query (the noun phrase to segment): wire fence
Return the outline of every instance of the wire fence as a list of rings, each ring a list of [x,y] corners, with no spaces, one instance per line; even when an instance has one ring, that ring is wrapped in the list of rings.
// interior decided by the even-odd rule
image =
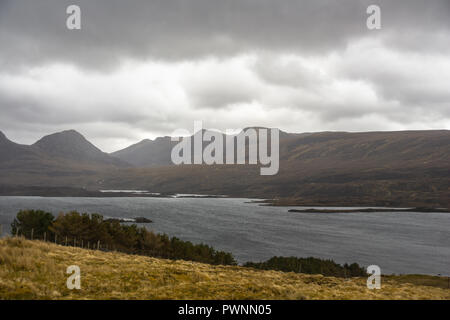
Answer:
[[[113,245],[110,245],[106,243],[103,243],[99,240],[86,240],[82,238],[73,236],[58,236],[58,234],[54,234],[52,235],[45,232],[40,236],[35,236],[34,229],[32,228],[30,233],[29,240],[35,240],[53,243],[57,245],[72,247],[75,247],[92,250],[98,250],[108,252],[121,252],[122,250]],[[21,233],[20,229],[17,229],[15,234],[10,235],[13,237],[28,238],[23,234]],[[2,225],[0,225],[0,237],[2,237]]]

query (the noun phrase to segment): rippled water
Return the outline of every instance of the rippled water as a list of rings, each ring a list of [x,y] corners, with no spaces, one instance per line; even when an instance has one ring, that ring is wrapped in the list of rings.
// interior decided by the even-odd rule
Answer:
[[[401,273],[450,274],[450,213],[381,212],[377,213],[288,213],[288,207],[269,207],[248,203],[249,199],[234,199],[148,198],[51,198],[29,197],[0,197],[0,222],[6,230],[19,209],[40,209],[47,210],[56,214],[61,211],[77,210],[90,213],[95,212],[110,217],[134,217],[141,216],[152,219],[154,223],[144,225],[149,229],[164,233],[197,243],[204,242],[218,249],[232,252],[239,262],[264,260],[276,255],[287,256],[330,258],[340,263],[357,262],[365,266],[373,264],[379,265],[383,273]]]

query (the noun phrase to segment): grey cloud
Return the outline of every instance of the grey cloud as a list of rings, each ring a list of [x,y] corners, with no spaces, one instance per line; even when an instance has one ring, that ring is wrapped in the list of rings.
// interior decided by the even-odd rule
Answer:
[[[191,100],[192,105],[196,108],[225,108],[231,105],[238,103],[248,103],[252,101],[255,97],[251,92],[244,90],[237,90],[230,87],[228,88],[211,87],[200,89],[198,93],[193,92],[194,97]]]
[[[440,51],[428,52],[419,51],[406,53],[391,50],[385,42],[375,47],[370,46],[354,48],[342,53],[344,57],[337,67],[337,72],[341,77],[370,83],[380,98],[396,102],[403,106],[412,107],[436,108],[437,110],[450,109],[450,92],[447,87],[450,82],[450,61],[447,56],[442,55]]]
[[[421,128],[438,126],[450,128],[450,95],[447,85],[450,81],[450,0],[340,0],[281,1],[265,0],[44,0],[38,1],[0,0],[0,81],[0,129],[20,141],[28,142],[50,132],[72,128],[79,130],[103,149],[110,151],[153,135],[166,135],[179,128],[191,129],[194,120],[204,120],[208,126],[223,129],[259,125],[279,128],[289,131],[302,131],[413,128],[420,122]],[[82,31],[70,31],[65,28],[66,6],[79,3],[82,10]],[[382,29],[375,31],[366,30],[366,6],[374,3],[382,7]],[[35,67],[59,65],[69,68],[37,72]],[[254,63],[234,64],[233,60],[248,56],[256,58]],[[124,61],[134,63],[133,67],[120,72]],[[279,63],[284,56],[294,56],[294,61]],[[40,80],[50,84],[53,90],[39,91],[45,87]],[[148,62],[159,67],[139,72],[143,68],[148,68]],[[35,79],[34,71],[42,78]]]
[[[143,114],[136,111],[130,112],[124,105],[119,108],[110,107],[107,102],[88,112],[84,109],[79,108],[68,98],[66,102],[60,101],[50,102],[44,95],[42,100],[38,100],[33,97],[16,97],[7,96],[0,88],[0,112],[2,116],[0,121],[0,125],[9,126],[12,124],[25,122],[32,123],[34,122],[43,125],[57,124],[70,126],[75,123],[79,123],[98,122],[103,121],[113,123],[126,123],[132,125],[137,123],[143,120]]]
[[[426,1],[422,0],[407,1],[369,0],[311,0],[307,1],[291,0],[278,1],[268,0],[133,0],[129,1],[111,0],[70,0],[44,0],[38,1],[2,0],[0,16],[0,41],[2,48],[0,56],[4,68],[14,66],[60,61],[81,65],[90,68],[111,67],[123,58],[144,59],[150,57],[158,59],[194,59],[206,56],[220,56],[258,50],[273,51],[300,51],[306,53],[333,50],[345,46],[353,39],[371,34],[365,26],[367,6],[375,2],[382,6],[383,30],[398,30],[409,33],[413,30],[449,31],[448,17],[450,5],[447,0]],[[65,9],[70,4],[79,4],[82,10],[82,31],[70,31],[65,28]],[[402,38],[402,34],[397,34],[393,42]]]
[[[259,58],[254,67],[254,72],[264,81],[276,85],[297,88],[299,87],[307,89],[312,89],[318,85],[322,84],[325,80],[321,71],[314,67],[308,66],[308,64],[296,61],[291,61],[281,62],[273,56]]]

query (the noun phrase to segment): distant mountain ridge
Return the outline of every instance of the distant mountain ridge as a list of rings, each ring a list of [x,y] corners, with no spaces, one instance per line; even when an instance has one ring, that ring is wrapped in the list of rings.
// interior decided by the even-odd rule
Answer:
[[[289,162],[330,159],[354,161],[354,160],[413,161],[421,160],[425,161],[450,161],[450,130],[426,130],[424,131],[363,132],[356,133],[342,132],[290,133],[280,131],[280,160]],[[75,130],[68,130],[44,136],[32,145],[18,144],[8,139],[4,133],[0,131],[0,161],[26,158],[31,159],[40,157],[48,159],[66,160],[76,163],[85,163],[99,165],[108,165],[120,167],[144,167],[167,166],[173,165],[171,159],[171,150],[178,141],[172,141],[170,136],[159,137],[154,140],[146,139],[121,150],[109,154],[102,151],[91,143],[85,137]],[[210,143],[203,142],[203,148]]]
[[[171,153],[173,148],[179,141],[171,141],[171,137],[166,136],[164,137],[159,137],[154,140],[145,139],[135,144],[123,149],[109,154],[138,167],[149,167],[168,166],[173,165],[171,157]],[[191,139],[191,159],[193,164],[194,142],[194,136],[203,135],[208,132],[213,132],[208,130],[204,129],[190,136],[184,138]],[[283,139],[292,137],[296,137],[300,134],[289,134],[279,130],[280,139]],[[223,149],[224,161],[225,163],[226,147],[225,142],[226,134],[218,132],[222,137],[224,146]],[[270,128],[258,127],[249,127],[242,129],[241,133],[245,132],[250,129],[254,129],[257,133],[259,129],[268,129]],[[211,142],[202,141],[202,151]],[[232,135],[235,145],[234,154],[236,154],[236,135]]]
[[[213,165],[150,166],[146,169],[133,169],[126,173],[119,171],[103,180],[102,184],[112,188],[124,189],[130,187],[157,192],[174,193],[221,194],[239,197],[285,199],[278,202],[283,204],[339,206],[384,206],[417,207],[421,206],[450,207],[450,130],[428,130],[426,131],[368,132],[351,133],[347,132],[325,132],[294,134],[280,132],[280,166],[279,173],[273,176],[260,176],[259,171],[260,165]],[[139,154],[129,150],[128,157],[138,159]],[[148,148],[149,144],[142,144],[140,148]]]
[[[33,146],[41,150],[51,156],[75,161],[99,164],[112,165],[122,167],[128,166],[125,162],[113,157],[97,148],[82,135],[74,130],[67,130],[61,132],[52,134],[45,136],[32,145]]]
[[[21,174],[25,172],[77,172],[82,168],[90,170],[95,170],[104,167],[115,167],[119,168],[130,167],[130,165],[101,151],[87,140],[81,134],[74,130],[65,131],[45,136],[32,145],[23,145],[12,142],[0,131],[0,170],[7,170]]]
[[[368,132],[355,133],[343,132],[293,133],[280,132],[280,160],[289,161],[305,161],[325,159],[348,160],[399,161],[416,160],[433,161],[450,159],[450,130],[429,130],[427,131]],[[168,166],[172,165],[170,154],[173,146],[179,142],[172,142],[170,137],[165,136],[152,140],[147,139],[123,149],[109,154],[138,167],[147,167]],[[203,142],[203,148],[209,143]],[[193,139],[193,135],[187,138]],[[250,128],[245,128],[244,131]]]
[[[280,132],[280,172],[273,176],[260,176],[259,165],[173,165],[170,158],[172,146],[177,143],[166,137],[143,141],[108,155],[98,149],[77,132],[70,130],[44,137],[31,146],[14,143],[0,132],[0,187],[15,186],[15,194],[20,194],[20,186],[71,187],[93,190],[120,189],[148,190],[152,192],[173,193],[220,194],[233,196],[261,198],[287,198],[306,205],[359,205],[434,206],[450,207],[450,130],[439,130],[349,133],[345,132],[291,133]]]
[[[11,161],[17,162],[18,161],[30,161],[37,160],[46,156],[41,153],[39,149],[26,145],[18,144],[8,139],[4,133],[0,131],[0,163],[5,163]]]
[[[137,167],[142,167],[163,166],[171,164],[171,158],[170,156],[172,148],[174,144],[171,140],[171,138],[166,136],[167,137],[159,137],[155,140],[145,139],[124,149],[109,154],[128,163],[129,163]]]

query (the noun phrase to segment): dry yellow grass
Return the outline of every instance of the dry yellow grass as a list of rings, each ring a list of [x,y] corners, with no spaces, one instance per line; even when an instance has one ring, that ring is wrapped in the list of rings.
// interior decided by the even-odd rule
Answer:
[[[425,286],[408,283],[407,279],[393,276],[383,278],[381,290],[367,290],[365,278],[346,279],[322,276],[257,270],[240,267],[222,266],[215,266],[184,261],[175,261],[116,253],[109,253],[78,248],[66,247],[38,241],[30,241],[18,238],[8,238],[0,240],[0,299],[7,299],[450,299],[450,290],[433,286]],[[66,268],[70,265],[78,265],[81,270],[81,290],[69,290],[66,286],[67,275]]]

